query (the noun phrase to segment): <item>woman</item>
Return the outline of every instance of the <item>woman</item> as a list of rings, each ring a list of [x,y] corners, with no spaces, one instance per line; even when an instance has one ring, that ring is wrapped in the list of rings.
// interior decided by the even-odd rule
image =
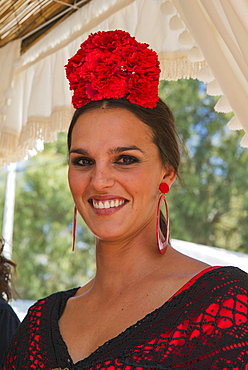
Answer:
[[[12,308],[8,303],[12,297],[11,280],[11,268],[15,268],[16,264],[7,258],[3,255],[4,241],[2,237],[0,237],[0,364],[1,364],[7,348],[19,324],[19,320],[17,316]]]
[[[123,31],[107,31],[90,35],[66,67],[67,76],[74,91],[73,104],[76,109],[68,133],[69,167],[69,184],[75,204],[74,221],[77,210],[96,237],[96,276],[83,287],[55,294],[37,302],[30,310],[13,341],[3,369],[203,369],[248,369],[248,328],[247,301],[248,279],[247,274],[237,268],[227,267],[212,267],[179,253],[170,246],[168,209],[164,193],[168,192],[174,181],[178,171],[179,157],[178,139],[172,114],[168,107],[158,98],[159,64],[156,53]],[[165,202],[166,218],[160,217],[160,203]]]

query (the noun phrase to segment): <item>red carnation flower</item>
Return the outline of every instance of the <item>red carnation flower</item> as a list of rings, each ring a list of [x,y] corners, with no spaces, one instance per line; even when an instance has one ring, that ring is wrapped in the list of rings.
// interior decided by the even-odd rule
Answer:
[[[117,30],[115,31],[101,31],[90,35],[86,41],[82,43],[79,50],[73,57],[69,59],[66,67],[66,75],[69,81],[71,90],[74,90],[72,101],[74,107],[78,108],[88,103],[93,100],[126,98],[131,102],[147,108],[154,108],[158,100],[158,87],[160,70],[157,55],[153,50],[149,49],[147,44],[138,42],[125,31]]]

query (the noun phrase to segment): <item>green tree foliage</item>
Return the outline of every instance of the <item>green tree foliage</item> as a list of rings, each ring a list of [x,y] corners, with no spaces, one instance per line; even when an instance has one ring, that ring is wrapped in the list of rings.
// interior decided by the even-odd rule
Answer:
[[[160,96],[168,103],[175,115],[179,134],[182,142],[181,183],[177,182],[169,196],[172,231],[172,237],[203,244],[230,249],[242,252],[248,252],[248,230],[247,226],[248,222],[248,178],[247,174],[248,164],[248,150],[240,147],[240,141],[245,132],[230,131],[226,125],[232,115],[215,113],[214,108],[217,98],[206,96],[204,85],[195,80],[180,80],[175,82],[162,82],[160,86]]]
[[[16,289],[23,299],[36,299],[56,291],[80,285],[90,278],[94,272],[94,239],[80,218],[78,219],[76,252],[71,253],[71,235],[74,204],[72,200],[67,182],[67,157],[65,144],[66,140],[65,134],[60,134],[57,142],[45,145],[44,151],[27,161],[24,171],[17,171],[17,191],[16,196],[13,258],[18,262],[18,275],[16,281]]]

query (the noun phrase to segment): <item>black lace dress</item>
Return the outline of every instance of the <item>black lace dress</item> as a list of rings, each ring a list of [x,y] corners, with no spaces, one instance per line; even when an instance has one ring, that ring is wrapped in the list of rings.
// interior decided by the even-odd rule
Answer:
[[[16,314],[12,308],[7,302],[3,301],[0,298],[0,364],[1,364],[4,357],[4,355],[12,338],[20,323],[20,322]]]
[[[76,293],[77,289],[57,293],[37,302],[30,310],[13,339],[12,345],[3,366],[3,370],[17,369],[76,370],[86,369],[91,370],[104,369],[108,370],[175,369],[197,369],[248,370],[248,274],[235,267],[213,267],[204,270],[182,287],[171,299],[117,336],[101,346],[88,357],[74,364],[69,354],[65,343],[60,334],[58,322],[68,299]]]

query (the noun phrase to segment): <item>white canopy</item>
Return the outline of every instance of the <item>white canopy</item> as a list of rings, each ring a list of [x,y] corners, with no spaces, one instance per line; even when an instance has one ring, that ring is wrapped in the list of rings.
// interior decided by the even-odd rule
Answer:
[[[57,132],[67,130],[72,113],[71,96],[63,67],[91,32],[101,30],[122,29],[128,31],[140,41],[148,43],[158,53],[162,68],[161,79],[172,80],[192,77],[208,83],[207,93],[211,95],[223,95],[216,105],[216,110],[224,112],[234,111],[234,116],[228,125],[230,129],[243,129],[245,134],[241,142],[241,146],[248,147],[248,115],[247,111],[248,95],[248,0],[93,0],[73,14],[40,40],[25,53],[20,55],[21,40],[14,41],[0,49],[1,82],[0,91],[0,164],[21,160],[36,144],[38,137],[46,142],[55,140]]]

